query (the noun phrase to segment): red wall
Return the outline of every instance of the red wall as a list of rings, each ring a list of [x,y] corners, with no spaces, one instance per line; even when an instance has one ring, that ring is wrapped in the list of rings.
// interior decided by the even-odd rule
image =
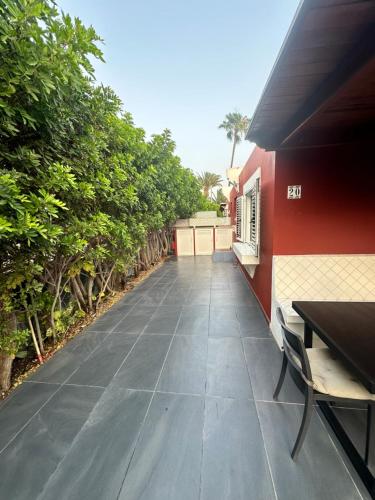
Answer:
[[[243,191],[243,185],[260,166],[261,170],[261,187],[260,210],[260,264],[257,266],[253,280],[245,271],[245,275],[258,298],[263,309],[266,315],[270,318],[271,308],[272,263],[273,247],[274,187],[275,165],[273,152],[267,152],[260,148],[256,147],[244,167],[240,175],[239,182],[239,196]]]
[[[353,146],[276,152],[275,203],[273,250],[275,255],[308,254],[316,254],[375,253],[375,166],[370,147],[361,149]],[[287,185],[302,185],[302,196],[300,200],[287,200]]]

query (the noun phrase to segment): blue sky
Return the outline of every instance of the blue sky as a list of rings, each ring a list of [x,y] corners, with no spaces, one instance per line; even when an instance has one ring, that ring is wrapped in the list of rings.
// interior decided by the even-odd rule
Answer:
[[[223,130],[217,130],[226,113],[237,110],[244,114],[252,115],[278,52],[298,5],[299,0],[58,0],[58,5],[66,12],[78,17],[87,25],[91,24],[104,40],[102,47],[106,63],[95,62],[97,80],[111,86],[123,101],[125,109],[133,114],[136,125],[145,129],[148,136],[169,127],[177,144],[177,152],[185,166],[197,172],[208,170],[224,175],[230,159],[231,148]],[[238,148],[235,160],[235,166],[243,166],[253,146],[245,140]]]

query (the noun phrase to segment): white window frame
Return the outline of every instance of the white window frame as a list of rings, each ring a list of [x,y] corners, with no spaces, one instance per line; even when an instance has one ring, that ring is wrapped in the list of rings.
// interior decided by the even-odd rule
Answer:
[[[260,234],[260,194],[261,174],[261,170],[259,167],[245,184],[243,189],[244,197],[243,215],[242,222],[242,234],[244,237],[243,241],[249,245],[251,254],[257,257],[259,256]]]

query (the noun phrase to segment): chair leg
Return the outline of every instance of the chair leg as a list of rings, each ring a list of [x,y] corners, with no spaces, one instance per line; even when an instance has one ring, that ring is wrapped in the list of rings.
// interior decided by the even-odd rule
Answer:
[[[307,386],[305,394],[305,403],[303,416],[300,428],[298,434],[291,456],[293,460],[296,460],[307,433],[308,427],[310,422],[313,409],[313,392],[311,388]]]
[[[282,365],[281,370],[279,378],[273,397],[274,401],[275,399],[276,401],[278,396],[284,381],[287,367],[287,357],[285,353],[283,354]]]

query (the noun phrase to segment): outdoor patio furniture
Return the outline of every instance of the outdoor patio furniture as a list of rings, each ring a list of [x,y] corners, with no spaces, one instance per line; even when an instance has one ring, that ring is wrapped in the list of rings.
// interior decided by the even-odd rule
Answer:
[[[282,328],[284,351],[280,376],[274,394],[274,399],[277,399],[285,378],[286,370],[288,365],[294,382],[305,392],[305,406],[302,421],[294,447],[291,454],[292,458],[296,459],[303,443],[308,429],[315,401],[346,403],[362,401],[368,404],[368,412],[366,458],[366,463],[369,457],[371,438],[370,434],[371,428],[371,418],[374,411],[375,397],[355,376],[340,359],[336,357],[328,347],[318,348],[306,348],[301,337],[288,328],[285,323],[281,309],[277,308],[276,314]]]

